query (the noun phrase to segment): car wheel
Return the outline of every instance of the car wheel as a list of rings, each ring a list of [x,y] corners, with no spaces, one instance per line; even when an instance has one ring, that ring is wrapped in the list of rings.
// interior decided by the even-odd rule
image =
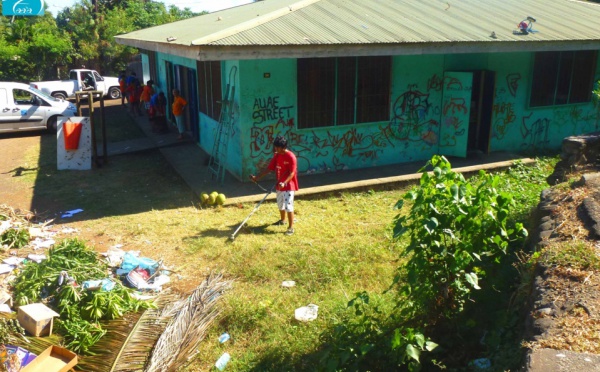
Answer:
[[[109,90],[108,94],[111,99],[117,99],[121,97],[120,89],[115,87],[111,87]]]
[[[54,92],[56,93],[52,93],[52,96],[58,99],[61,99],[66,100],[67,98],[67,97],[64,93],[58,92]]]
[[[48,131],[51,132],[56,132],[57,130],[57,116],[53,116],[47,120],[47,124],[46,126]]]

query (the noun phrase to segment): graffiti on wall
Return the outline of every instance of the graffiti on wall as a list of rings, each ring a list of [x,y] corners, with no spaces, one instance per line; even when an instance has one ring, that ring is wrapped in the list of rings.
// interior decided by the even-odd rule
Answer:
[[[505,136],[508,126],[516,121],[516,116],[514,112],[514,103],[510,102],[502,102],[500,103],[495,103],[492,107],[492,111],[495,118],[493,132],[497,139],[501,139]]]
[[[505,77],[506,87],[498,87],[496,91],[492,108],[493,119],[492,130],[492,136],[500,140],[503,139],[508,132],[511,125],[517,121],[517,116],[515,112],[515,99],[519,82],[521,78],[521,74],[517,72],[507,73]]]
[[[516,97],[517,90],[519,85],[519,81],[521,77],[520,73],[508,73],[506,77],[506,82],[511,96]]]
[[[416,85],[409,85],[406,91],[400,94],[395,101],[392,110],[392,117],[389,122],[380,124],[377,129],[369,131],[349,125],[347,129],[341,127],[323,131],[319,130],[301,134],[294,133],[295,123],[293,106],[282,105],[279,96],[255,98],[252,113],[253,124],[250,131],[250,157],[255,159],[258,165],[265,166],[272,154],[272,143],[276,135],[285,136],[298,159],[299,170],[310,173],[349,169],[342,159],[352,159],[353,163],[375,164],[387,147],[400,147],[398,155],[409,147],[409,143],[422,143],[424,150],[438,144],[439,122],[430,117],[441,115],[441,109],[431,105],[429,101],[430,93],[424,93],[418,89]],[[445,109],[452,111],[466,111],[464,102],[454,101]],[[428,81],[428,88],[437,89],[436,84],[443,84],[442,80],[435,75]],[[456,86],[456,81],[450,81],[451,85]]]
[[[549,118],[544,118],[532,119],[533,113],[528,114],[530,115],[522,117],[521,134],[524,141],[521,145],[524,149],[533,150],[547,147],[549,143],[548,133],[551,121]]]
[[[428,79],[427,86],[427,91],[436,91],[440,92],[442,89],[444,85],[444,81],[443,77],[439,77],[436,73],[430,78]]]
[[[393,107],[392,118],[388,132],[394,138],[399,141],[421,141],[430,146],[437,144],[437,136],[439,123],[431,118],[431,111],[440,111],[433,108],[429,101],[430,94],[419,91],[416,85],[409,85],[407,91],[399,95],[395,102]]]
[[[576,133],[587,130],[598,130],[597,126],[598,124],[596,120],[597,116],[593,111],[585,112],[583,108],[576,106],[572,106],[567,108],[554,110],[553,115],[556,121],[564,124],[568,124],[572,126],[571,132]],[[592,127],[591,123],[595,123],[595,126]]]
[[[254,126],[265,122],[289,118],[291,117],[290,112],[293,108],[293,106],[280,106],[279,102],[280,96],[273,96],[275,97],[255,98],[254,102],[252,116]]]

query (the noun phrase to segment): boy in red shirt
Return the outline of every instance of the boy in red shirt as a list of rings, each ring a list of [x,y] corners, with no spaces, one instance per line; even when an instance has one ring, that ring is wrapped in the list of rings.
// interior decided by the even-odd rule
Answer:
[[[272,171],[276,173],[277,186],[276,190],[277,202],[280,213],[280,220],[273,225],[284,225],[287,213],[288,224],[288,228],[285,234],[290,235],[294,234],[294,193],[298,190],[297,167],[297,161],[296,157],[291,151],[287,149],[287,140],[281,136],[277,136],[273,143],[275,153],[267,168],[257,176],[251,174],[250,178],[253,182],[257,182],[261,178]]]

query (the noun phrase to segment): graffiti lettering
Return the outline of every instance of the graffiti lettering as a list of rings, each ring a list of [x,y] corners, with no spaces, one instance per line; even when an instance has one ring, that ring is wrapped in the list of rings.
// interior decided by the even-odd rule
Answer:
[[[255,98],[253,109],[252,117],[254,121],[254,124],[261,124],[267,121],[278,120],[282,118],[290,117],[290,111],[294,106],[289,106],[279,107],[279,97],[278,97],[259,98]]]
[[[508,86],[510,94],[515,98],[516,94],[518,87],[518,83],[521,78],[521,77],[520,73],[511,73],[506,76],[507,87]]]
[[[382,131],[387,139],[392,138],[402,141],[421,141],[425,135],[429,140],[426,144],[433,145],[437,144],[430,141],[437,140],[437,136],[430,136],[429,132],[438,132],[433,128],[439,126],[438,122],[432,119],[428,119],[431,110],[431,106],[429,102],[429,93],[423,93],[417,90],[415,86],[409,86],[409,90],[398,97],[394,103],[393,112],[393,116],[389,127]]]
[[[457,113],[461,113],[461,112],[466,114],[468,111],[467,112],[466,102],[464,98],[454,98],[454,97],[449,100],[446,103],[443,109],[443,114],[446,116],[451,109],[451,114],[454,115]]]
[[[527,140],[521,145],[529,150],[534,149],[532,150],[543,148],[548,145],[549,141],[548,138],[548,134],[551,121],[550,119],[546,118],[537,119],[530,124],[527,123],[533,115],[533,112],[527,116],[522,118],[522,122],[521,133],[524,140]]]
[[[429,91],[441,91],[443,87],[443,79],[436,74],[434,74],[429,80],[428,78],[427,89]]]
[[[464,90],[463,89],[462,82],[458,79],[454,77],[446,76],[445,77],[445,90],[458,91]]]

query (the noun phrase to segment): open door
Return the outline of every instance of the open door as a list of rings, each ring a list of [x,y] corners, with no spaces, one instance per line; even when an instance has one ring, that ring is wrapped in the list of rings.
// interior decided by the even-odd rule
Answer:
[[[473,76],[473,72],[446,72],[444,75],[444,81],[439,146],[439,154],[460,157],[466,157],[467,151],[469,132],[469,124],[471,109],[471,100]]]

